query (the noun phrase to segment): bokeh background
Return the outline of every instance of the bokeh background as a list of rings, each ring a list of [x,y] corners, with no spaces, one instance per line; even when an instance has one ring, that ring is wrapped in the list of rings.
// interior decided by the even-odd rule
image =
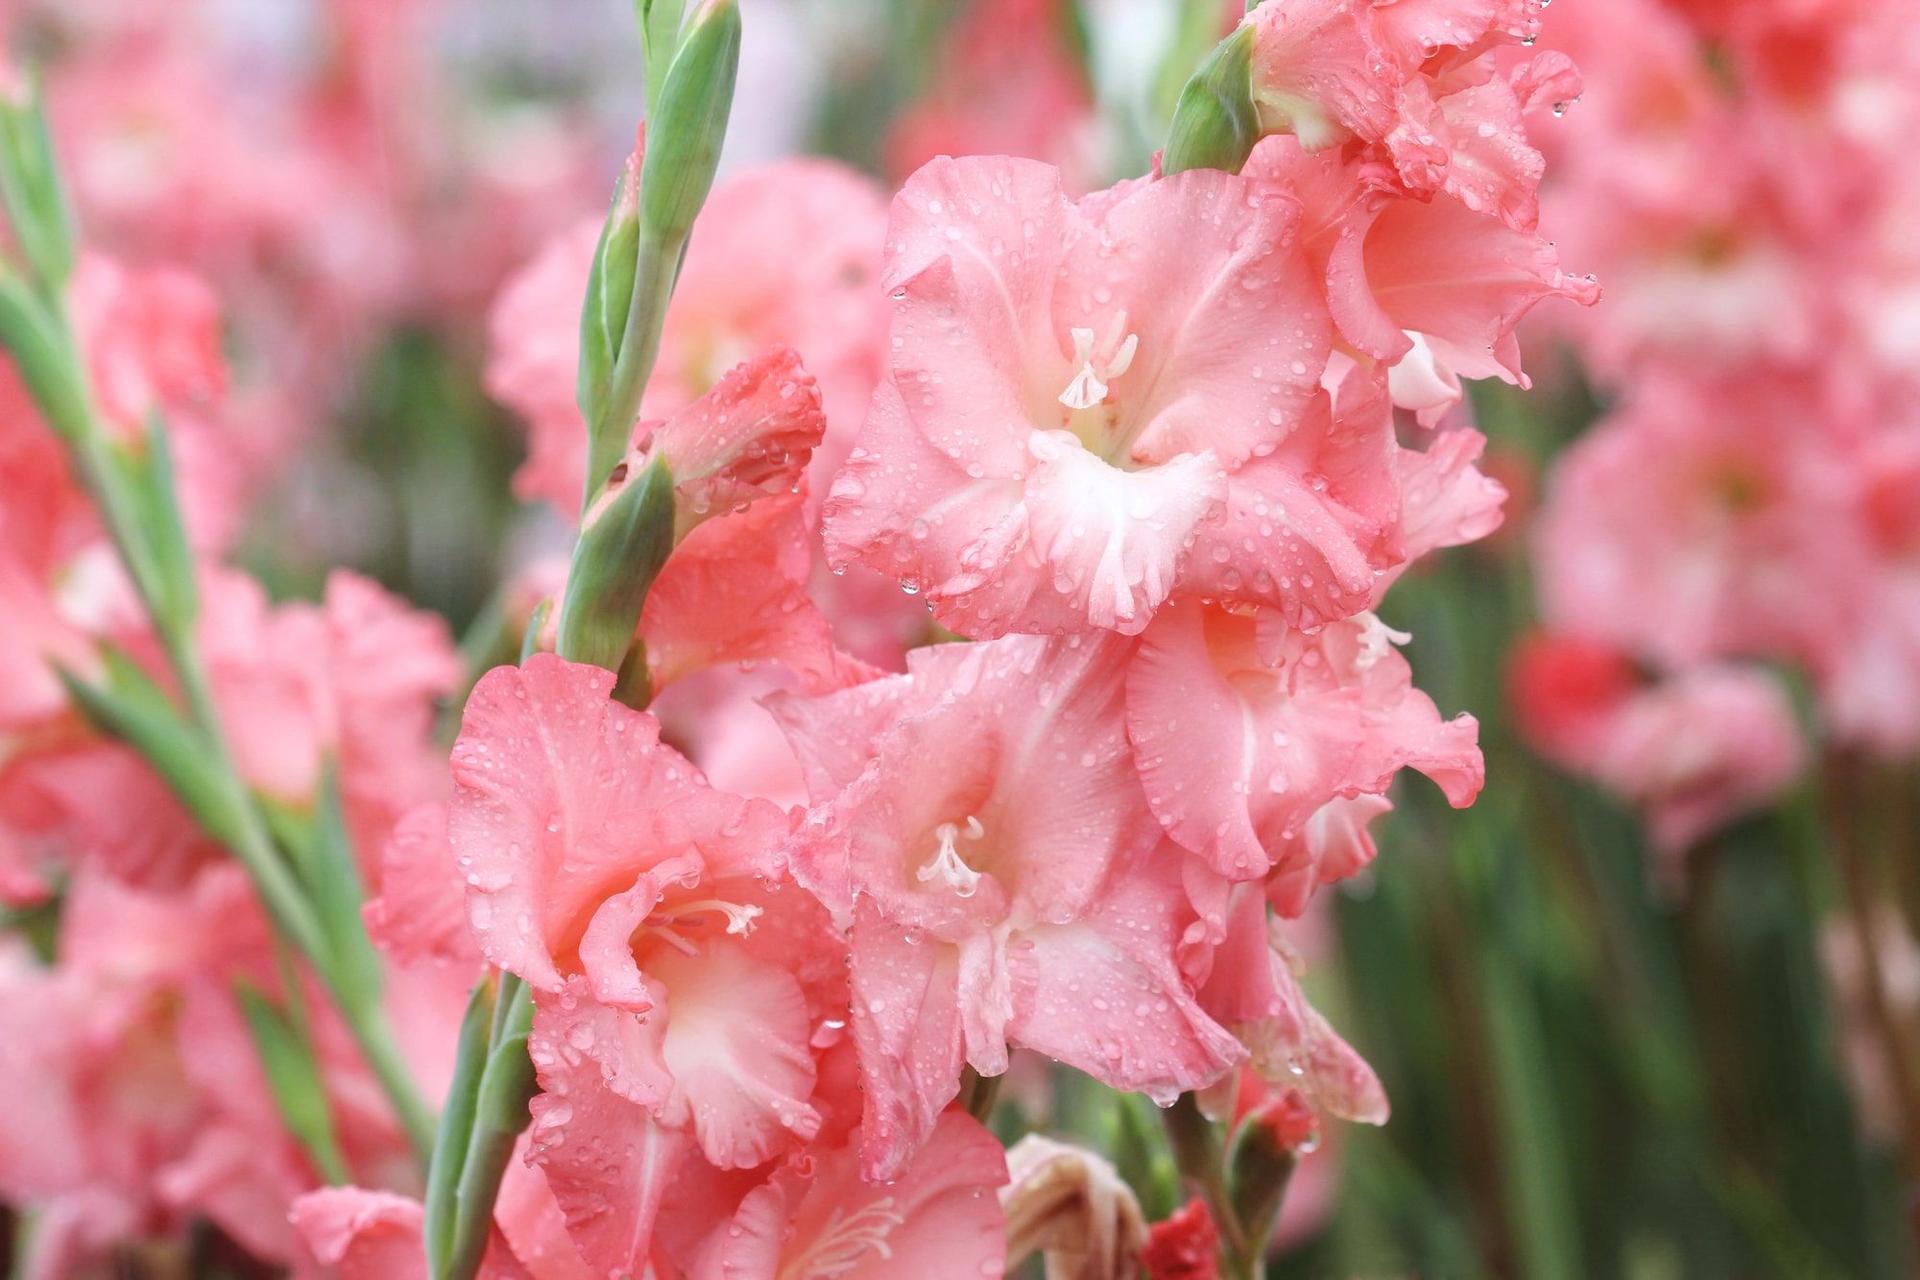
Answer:
[[[1463,410],[1490,438],[1489,467],[1511,492],[1504,530],[1407,578],[1382,610],[1441,709],[1479,716],[1490,784],[1477,806],[1458,814],[1424,781],[1405,786],[1378,832],[1379,859],[1315,921],[1315,1000],[1379,1069],[1395,1108],[1385,1128],[1332,1130],[1300,1171],[1274,1276],[1910,1276],[1920,1181],[1920,949],[1920,219],[1920,24],[1906,0],[1563,0],[1544,16],[1543,46],[1569,52],[1585,83],[1533,131],[1549,162],[1542,226],[1571,270],[1596,273],[1606,297],[1589,315],[1539,313],[1521,328],[1535,386],[1475,385]],[[525,432],[486,389],[490,303],[550,237],[601,209],[642,109],[638,42],[623,0],[3,0],[4,47],[41,69],[81,218],[93,242],[127,263],[181,264],[212,282],[222,302],[242,431],[230,480],[249,494],[238,558],[281,598],[309,597],[343,564],[444,615],[479,654],[504,641],[496,583],[567,533],[511,495]],[[723,174],[799,152],[836,157],[891,184],[938,152],[1007,152],[1051,159],[1087,188],[1147,169],[1185,75],[1241,8],[1211,0],[744,0],[746,43]],[[1153,1161],[1152,1115],[1081,1080],[1034,1076],[1009,1083],[995,1124],[1076,1133],[1128,1163]]]

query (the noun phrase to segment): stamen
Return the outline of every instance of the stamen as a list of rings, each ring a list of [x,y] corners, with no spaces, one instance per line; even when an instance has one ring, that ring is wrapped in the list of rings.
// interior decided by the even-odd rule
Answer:
[[[961,825],[947,821],[934,828],[939,847],[933,857],[916,871],[916,878],[923,883],[938,879],[944,881],[960,898],[972,897],[977,890],[982,874],[969,866],[956,849],[961,833]],[[976,817],[969,815],[965,821],[966,838],[977,841],[985,836],[985,828]]]
[[[893,1256],[886,1240],[893,1230],[904,1223],[904,1215],[894,1210],[894,1198],[887,1195],[843,1218],[841,1209],[837,1207],[831,1213],[820,1235],[807,1251],[780,1270],[780,1280],[837,1280],[851,1271],[871,1252],[885,1260]]]
[[[1078,366],[1078,371],[1057,399],[1070,409],[1083,410],[1103,403],[1109,395],[1111,382],[1129,370],[1138,350],[1138,335],[1130,333],[1120,338],[1126,317],[1122,312],[1112,323],[1104,345],[1110,345],[1118,338],[1120,343],[1104,361],[1096,358],[1096,335],[1092,329],[1076,327],[1069,330],[1074,342],[1073,362]]]
[[[730,934],[743,936],[751,932],[758,917],[764,914],[763,908],[748,904],[740,904],[718,899],[704,899],[678,905],[663,913],[656,913],[655,918],[672,921],[707,912],[719,913],[727,919],[725,931]]]

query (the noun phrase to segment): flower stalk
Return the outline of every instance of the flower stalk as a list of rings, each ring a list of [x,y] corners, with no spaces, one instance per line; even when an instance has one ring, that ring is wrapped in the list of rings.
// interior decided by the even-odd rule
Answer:
[[[337,856],[302,871],[294,852],[274,836],[258,800],[240,775],[220,721],[198,641],[199,599],[192,552],[182,520],[166,430],[157,412],[137,439],[116,438],[95,404],[84,355],[64,297],[74,261],[72,225],[37,93],[0,100],[0,191],[23,262],[0,264],[0,339],[46,422],[66,449],[71,467],[90,495],[168,661],[180,706],[127,658],[105,650],[106,683],[90,684],[68,671],[60,675],[75,704],[97,727],[141,751],[204,828],[242,863],[277,934],[310,964],[325,984],[423,1162],[431,1144],[432,1120],[406,1069],[380,1006],[378,966],[361,961],[372,953],[360,920],[357,879],[340,877]],[[288,1114],[295,1132],[307,1122]]]
[[[662,458],[636,478],[619,473],[641,399],[656,361],[666,314],[692,225],[712,185],[736,83],[741,26],[736,0],[703,0],[687,15],[682,0],[640,0],[637,10],[646,49],[649,113],[643,144],[622,175],[593,260],[582,310],[578,402],[589,426],[588,473],[582,504],[583,521],[555,624],[555,651],[566,660],[597,665],[620,675],[622,700],[638,705],[646,701],[644,656],[633,640],[649,589],[671,553],[675,537],[674,477]],[[527,1047],[533,1013],[531,993],[518,977],[504,972],[477,989],[462,1029],[452,1088],[429,1170],[425,1239],[431,1280],[469,1280],[478,1273],[491,1232],[494,1203],[537,1085]]]

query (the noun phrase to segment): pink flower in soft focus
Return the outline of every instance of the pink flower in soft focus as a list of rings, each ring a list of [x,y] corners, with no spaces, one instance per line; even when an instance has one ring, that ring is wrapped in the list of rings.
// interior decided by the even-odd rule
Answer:
[[[1622,706],[1604,738],[1592,772],[1604,784],[1645,813],[1654,842],[1667,853],[1681,853],[1726,823],[1771,806],[1799,775],[1806,761],[1803,740],[1785,691],[1777,679],[1762,670],[1708,664],[1690,668],[1636,695]]]
[[[1077,176],[1091,170],[1088,142],[1096,129],[1092,88],[1073,43],[1072,24],[1075,19],[1064,0],[985,0],[963,10],[942,42],[927,93],[895,120],[886,145],[887,171],[901,179],[939,156],[1008,155],[1048,161]]]
[[[1695,663],[1670,676],[1645,682],[1625,656],[1603,644],[1575,636],[1535,632],[1516,649],[1508,678],[1516,726],[1529,744],[1562,767],[1591,777],[1645,815],[1655,844],[1667,853],[1681,853],[1726,823],[1772,804],[1804,768],[1805,748],[1791,704],[1779,680],[1762,669],[1709,661]]]
[[[1798,379],[1765,378],[1736,383],[1695,383],[1668,376],[1640,382],[1631,401],[1564,452],[1551,474],[1535,536],[1543,614],[1549,627],[1602,641],[1664,666],[1675,667],[1718,655],[1769,654],[1794,657],[1820,667],[1844,642],[1848,598],[1865,570],[1858,528],[1851,517],[1847,435],[1855,423]]]
[[[239,980],[271,993],[280,981],[268,930],[240,869],[229,863],[207,868],[176,893],[137,891],[83,868],[67,884],[55,964],[44,967],[21,950],[6,949],[1,964],[0,1084],[23,1102],[0,1120],[0,1194],[13,1201],[47,1204],[61,1223],[62,1251],[99,1258],[125,1239],[173,1233],[195,1218],[209,1219],[257,1257],[295,1263],[301,1251],[285,1219],[290,1202],[316,1182],[303,1154],[287,1135],[232,991]],[[406,1144],[344,1029],[310,990],[315,1047],[331,1115],[350,1165],[383,1182],[408,1176]],[[452,1024],[433,1019],[433,1039],[449,1036]],[[457,1016],[461,993],[453,989],[446,1010]]]
[[[641,413],[644,418],[665,417],[695,402],[744,359],[774,346],[793,347],[817,380],[827,415],[828,438],[814,472],[823,481],[840,461],[874,384],[884,312],[877,289],[885,207],[871,182],[827,160],[792,160],[739,174],[718,183],[695,228]],[[547,500],[568,516],[577,511],[585,475],[586,430],[575,401],[580,303],[601,223],[597,217],[566,232],[507,284],[493,308],[487,381],[492,394],[520,414],[530,430],[530,457],[514,482],[521,495]]]
[[[453,689],[461,671],[445,622],[412,609],[368,581],[343,571],[330,577],[324,603],[269,606],[258,583],[230,570],[204,574],[201,634],[216,703],[242,775],[258,789],[296,806],[311,804],[327,761],[335,765],[350,834],[369,867],[401,814],[444,790],[444,773],[432,735],[436,701]]]
[[[962,634],[985,637],[1011,631],[1143,630],[1162,601],[1182,590],[1271,604],[1299,617],[1340,617],[1365,605],[1396,514],[1385,420],[1369,432],[1336,430],[1319,382],[1329,353],[1326,311],[1297,243],[1298,203],[1283,191],[1204,169],[1068,202],[1056,171],[1032,162],[979,158],[935,161],[912,178],[895,202],[887,280],[896,300],[890,372],[849,463],[837,477],[826,507],[825,538],[835,564],[861,561],[924,593],[938,618]]]
[[[1631,661],[1614,647],[1586,638],[1536,630],[1519,638],[1508,657],[1507,685],[1509,706],[1519,735],[1545,756],[1573,768],[1588,768],[1598,753],[1607,726],[1623,704],[1638,690],[1641,680]]]
[[[1192,605],[1166,612],[1147,633],[1127,682],[1127,722],[1149,801],[1169,834],[1223,876],[1237,881],[1273,875],[1276,900],[1286,914],[1297,915],[1316,886],[1359,869],[1342,853],[1355,847],[1311,826],[1336,801],[1383,795],[1399,769],[1410,764],[1435,778],[1455,806],[1470,804],[1485,778],[1473,716],[1443,722],[1431,699],[1413,687],[1409,667],[1395,645],[1404,638],[1367,613],[1309,635],[1288,629],[1272,613],[1252,616]],[[1337,831],[1341,817],[1327,813]]]
[[[768,1180],[745,1196],[729,1221],[716,1227],[688,1272],[692,1280],[784,1280],[789,1277],[830,1276],[838,1280],[888,1280],[905,1275],[933,1280],[990,1280],[1003,1274],[1006,1251],[1005,1224],[999,1201],[992,1193],[1007,1181],[1007,1162],[998,1140],[969,1115],[953,1110],[942,1115],[915,1159],[882,1184],[862,1179],[857,1138],[835,1149],[815,1150],[776,1169]]]
[[[813,700],[780,699],[773,706],[796,745],[816,803],[789,851],[796,876],[851,924],[853,1025],[865,1085],[865,1167],[879,1176],[901,1167],[956,1093],[963,1064],[991,1077],[1006,1070],[1008,1045],[1034,1049],[1120,1088],[1167,1095],[1206,1084],[1242,1055],[1237,1043],[1201,1011],[1175,961],[1175,946],[1194,920],[1180,887],[1180,858],[1160,837],[1135,771],[1124,720],[1125,641],[1012,637],[989,644],[939,646],[909,655],[909,673]]]
[[[1854,511],[1865,533],[1870,570],[1858,579],[1859,595],[1844,642],[1820,676],[1821,705],[1835,735],[1889,757],[1911,755],[1920,744],[1920,500],[1920,427],[1909,424],[1902,430],[1891,430],[1866,450],[1855,466]]]

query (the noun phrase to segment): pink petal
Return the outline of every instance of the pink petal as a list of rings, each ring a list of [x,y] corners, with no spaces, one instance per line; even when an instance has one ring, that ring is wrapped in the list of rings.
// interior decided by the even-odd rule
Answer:
[[[852,1024],[859,1048],[864,1091],[862,1165],[869,1177],[889,1177],[919,1148],[958,1089],[963,1047],[958,989],[957,948],[898,928],[864,900],[856,903],[853,936]]]
[[[523,668],[498,668],[483,677],[470,697],[452,763],[455,791],[447,826],[457,865],[466,873],[470,924],[488,960],[519,974],[539,990],[558,991],[562,965],[570,966],[588,922],[603,900],[631,887],[639,874],[667,858],[697,849],[706,856],[754,856],[753,850],[768,849],[786,825],[772,806],[715,793],[689,764],[658,740],[658,722],[609,699],[614,676],[602,670],[540,653]]]
[[[1203,1012],[1174,962],[1175,944],[1185,926],[1177,851],[1168,848],[1119,874],[1091,911],[1074,923],[1033,925],[1019,932],[1008,949],[1017,1017],[1011,1029],[1015,1042],[1085,1071],[1116,1089],[1148,1092],[1162,1099],[1209,1084],[1243,1055],[1235,1039]]]
[[[813,691],[842,687],[873,676],[872,669],[838,649],[830,624],[808,594],[812,563],[802,496],[783,494],[762,499],[745,511],[701,524],[677,547],[648,593],[639,626],[656,692],[683,677],[712,666],[772,661],[789,668]]]

